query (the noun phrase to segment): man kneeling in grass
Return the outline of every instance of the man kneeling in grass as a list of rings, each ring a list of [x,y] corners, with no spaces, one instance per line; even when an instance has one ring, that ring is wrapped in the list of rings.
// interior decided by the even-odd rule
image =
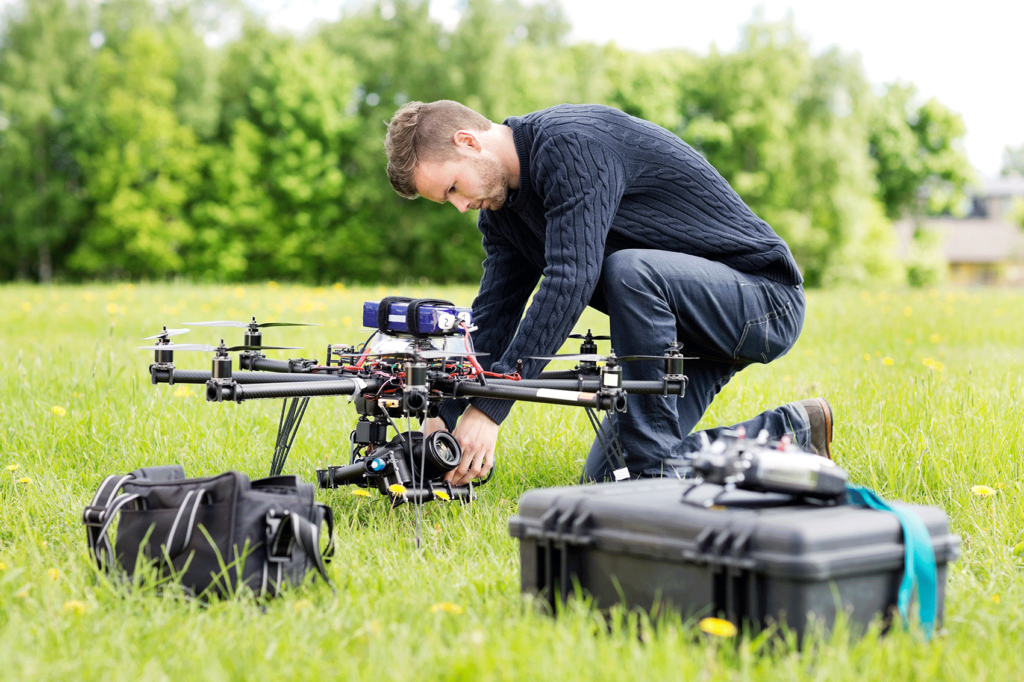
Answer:
[[[513,372],[521,358],[523,378],[536,378],[546,362],[533,358],[557,353],[588,304],[609,315],[612,346],[619,355],[661,355],[675,339],[683,343],[687,355],[699,356],[685,366],[689,384],[684,396],[628,395],[628,411],[608,416],[601,429],[617,431],[631,477],[662,475],[664,459],[686,456],[702,447],[701,433],[692,431],[718,392],[740,370],[752,363],[767,363],[787,353],[800,335],[805,309],[802,276],[787,245],[766,222],[757,217],[717,171],[689,145],[665,129],[602,105],[562,105],[495,123],[456,101],[409,102],[392,117],[386,139],[389,180],[400,196],[453,204],[459,211],[476,210],[486,256],[479,292],[472,306],[477,331],[472,338],[486,370],[501,373]],[[444,402],[440,418],[427,420],[425,431],[452,428],[465,453],[461,465],[448,476],[453,483],[464,484],[491,471],[499,428],[511,409],[511,401],[487,398]],[[823,397],[784,404],[727,429],[744,428],[753,435],[765,429],[773,440],[788,434],[802,448],[829,457],[833,413]],[[582,481],[611,479],[618,465],[607,454],[598,437],[584,465]],[[658,362],[631,362],[623,365],[624,380],[660,380],[663,369]],[[713,441],[721,428],[702,432]]]

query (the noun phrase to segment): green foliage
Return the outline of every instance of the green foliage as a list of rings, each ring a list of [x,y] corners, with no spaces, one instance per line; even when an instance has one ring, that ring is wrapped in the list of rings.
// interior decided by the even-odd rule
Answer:
[[[85,3],[70,4],[64,0],[38,0],[17,8],[9,8],[0,42],[0,280],[31,278],[49,282],[81,232],[84,210],[82,199],[82,171],[75,157],[79,141],[73,133],[76,118],[81,115],[92,83],[87,10]]]
[[[189,253],[190,271],[211,279],[255,279],[262,278],[317,279],[308,273],[329,273],[328,267],[345,261],[346,180],[340,167],[341,151],[350,134],[352,118],[346,111],[354,84],[353,66],[345,60],[333,59],[319,40],[300,44],[289,38],[275,36],[260,27],[247,26],[241,39],[228,48],[220,88],[223,98],[222,143],[209,145],[205,181],[191,210],[197,233]],[[353,276],[345,271],[333,273],[337,277]]]
[[[604,102],[673,130],[704,153],[750,205],[788,241],[810,285],[903,281],[907,268],[895,259],[890,220],[909,214],[947,212],[955,206],[971,173],[958,144],[964,132],[960,118],[935,101],[919,103],[911,85],[893,84],[877,96],[865,80],[859,58],[834,49],[815,56],[789,20],[774,25],[754,16],[737,51],[700,56],[677,50],[642,55],[611,45],[567,44],[569,25],[556,1],[469,0],[452,29],[430,18],[428,0],[382,0],[348,5],[342,18],[302,37],[272,32],[232,0],[110,0],[94,6],[69,0],[21,1],[10,7],[0,35],[0,278],[187,276],[196,280],[237,281],[272,278],[302,281],[475,281],[483,254],[473,216],[397,198],[387,183],[382,141],[394,109],[411,100],[456,99],[496,121],[563,102]],[[212,28],[221,41],[233,21],[242,32],[216,49],[206,45]]]
[[[964,201],[964,188],[974,179],[973,172],[959,143],[966,131],[962,119],[933,98],[922,104],[916,101],[916,89],[909,85],[891,84],[876,102],[869,141],[872,155],[876,162],[879,181],[879,198],[885,206],[888,216],[895,219],[906,213],[918,215],[949,213]]]
[[[579,600],[553,618],[521,597],[518,545],[507,526],[525,489],[575,484],[593,435],[582,409],[518,405],[501,430],[496,474],[470,506],[430,503],[423,508],[421,549],[415,548],[416,516],[410,505],[392,511],[384,498],[356,498],[343,489],[317,492],[317,499],[335,509],[337,554],[328,569],[338,593],[315,583],[263,604],[245,596],[209,605],[147,590],[130,590],[99,578],[86,553],[80,513],[105,475],[148,465],[182,463],[191,476],[213,475],[232,468],[259,477],[269,466],[280,410],[279,401],[209,404],[198,385],[151,386],[146,370],[152,354],[134,349],[140,337],[189,319],[295,319],[326,322],[324,327],[280,328],[264,342],[303,346],[313,356],[328,343],[365,339],[357,320],[360,302],[391,294],[440,296],[468,304],[474,288],[315,288],[292,286],[199,286],[179,284],[0,287],[0,520],[0,671],[10,680],[409,680],[717,680],[831,682],[1018,680],[1024,667],[1024,461],[1021,413],[1024,408],[1024,295],[1017,290],[811,291],[804,333],[791,353],[770,365],[749,367],[723,388],[705,419],[706,427],[735,423],[783,402],[824,394],[837,417],[833,454],[854,480],[891,499],[941,506],[961,541],[961,556],[947,568],[944,626],[931,642],[897,624],[883,637],[875,627],[863,637],[844,628],[800,650],[784,641],[742,635],[735,641],[703,637],[691,622],[667,616],[652,621],[616,608],[604,616]],[[284,471],[311,480],[313,469],[345,460],[355,410],[343,399],[313,398]],[[607,332],[607,320],[590,312],[579,328]],[[180,367],[205,368],[206,358],[175,356]],[[971,493],[977,484],[997,491],[987,498]],[[193,328],[191,342],[216,341]]]
[[[1003,161],[1001,171],[1001,175],[1024,175],[1024,143],[1018,147],[1013,147],[1009,146],[1005,147],[1003,155]]]
[[[175,53],[156,25],[141,23],[121,32],[107,35],[107,42],[95,57],[96,89],[100,105],[95,118],[80,121],[82,135],[93,143],[78,156],[86,178],[85,187],[95,211],[92,223],[69,260],[70,267],[84,275],[159,276],[181,272],[184,268],[183,250],[194,234],[185,214],[185,206],[199,182],[198,168],[201,149],[193,129],[181,123],[172,106],[176,95],[174,76],[178,65]]]

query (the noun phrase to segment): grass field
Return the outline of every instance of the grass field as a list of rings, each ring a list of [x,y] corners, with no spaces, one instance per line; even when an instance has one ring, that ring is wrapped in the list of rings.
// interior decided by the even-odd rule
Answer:
[[[677,618],[650,623],[615,610],[607,620],[577,603],[552,620],[520,597],[517,542],[508,536],[507,521],[526,489],[575,483],[591,438],[585,415],[577,409],[519,405],[502,429],[498,474],[473,506],[433,504],[424,507],[423,549],[415,550],[413,509],[391,510],[383,497],[357,498],[342,490],[317,495],[336,509],[338,554],[329,568],[338,594],[317,583],[262,606],[244,597],[207,606],[149,592],[127,593],[97,579],[86,553],[80,513],[103,476],[149,465],[179,462],[195,477],[235,468],[255,477],[267,472],[280,403],[206,404],[198,386],[150,386],[141,338],[192,319],[247,319],[325,322],[323,327],[266,330],[264,343],[303,346],[302,356],[322,358],[327,342],[361,342],[360,303],[387,294],[443,296],[468,305],[471,288],[296,288],[272,284],[242,287],[168,285],[0,288],[0,678],[14,680],[464,679],[469,680],[1024,680],[1024,293],[994,290],[869,291],[811,292],[804,334],[792,353],[771,365],[746,369],[726,388],[706,417],[706,425],[733,423],[782,402],[823,394],[838,415],[834,454],[853,479],[890,498],[942,506],[962,540],[962,556],[949,570],[945,627],[932,642],[898,628],[888,635],[852,638],[842,629],[801,651],[763,640],[711,640]],[[286,469],[310,480],[315,467],[340,462],[355,414],[343,398],[312,400]],[[195,329],[181,341],[242,343],[239,330]],[[178,366],[206,369],[206,356],[179,354]],[[579,328],[607,329],[607,319],[587,313]]]

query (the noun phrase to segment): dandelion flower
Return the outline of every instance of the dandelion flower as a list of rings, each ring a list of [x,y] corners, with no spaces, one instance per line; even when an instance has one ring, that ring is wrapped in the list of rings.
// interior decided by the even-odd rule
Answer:
[[[975,495],[981,497],[989,497],[995,495],[997,491],[993,488],[985,485],[976,485],[971,487],[971,492]]]
[[[65,611],[79,615],[83,615],[88,609],[87,605],[83,602],[77,599],[73,599],[65,602],[63,606]]]
[[[7,568],[7,564],[1,561],[0,561],[0,571],[5,571]]]
[[[54,568],[49,568],[46,572],[48,576],[53,581],[58,580],[60,574],[58,570]]]
[[[32,304],[28,302],[23,302],[21,305],[22,310],[25,312],[30,312],[32,308]]]
[[[464,609],[460,606],[451,602],[441,602],[432,605],[430,608],[431,613],[436,613],[443,612],[455,614],[457,615],[463,613]]]
[[[864,356],[865,363],[871,360],[871,356],[869,353],[865,353]]]
[[[404,495],[406,492],[406,486],[399,484],[392,484],[388,489],[392,494],[397,495]]]
[[[734,637],[737,633],[737,629],[735,625],[727,620],[709,617],[702,619],[699,623],[699,627],[702,632],[718,637],[727,638]]]
[[[354,496],[361,497],[370,497],[370,494],[368,490],[358,488],[351,491],[350,494]]]
[[[21,467],[18,463],[13,463],[8,465],[7,465],[6,469],[9,471],[14,471]]]
[[[913,314],[913,308],[910,306],[906,306],[903,310],[903,314],[908,317],[911,317]]]
[[[997,605],[999,604],[1001,600],[999,594],[993,594],[991,598],[992,602]]]
[[[193,391],[189,387],[185,385],[181,385],[175,390],[174,395],[175,397],[184,398],[193,395]]]
[[[343,316],[341,321],[343,326],[347,327],[352,325],[352,318],[353,317],[345,315],[347,316]]]
[[[438,499],[445,501],[450,501],[450,497],[447,492],[441,490],[437,490],[439,491],[434,491],[434,496]]]
[[[28,477],[21,477],[23,478],[19,478],[17,482],[19,483],[26,484],[31,483],[32,479]]]
[[[66,409],[60,406],[53,406],[51,409],[54,414],[58,416],[64,416],[66,413]]]
[[[894,362],[893,358],[887,356],[882,359],[882,363],[886,366],[891,366],[895,363]]]
[[[938,333],[934,333],[930,335],[929,340],[931,343],[936,344],[940,342],[941,341],[941,337]]]

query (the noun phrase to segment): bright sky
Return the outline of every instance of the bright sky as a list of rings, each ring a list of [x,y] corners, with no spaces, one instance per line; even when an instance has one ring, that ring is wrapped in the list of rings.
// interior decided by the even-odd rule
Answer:
[[[679,46],[705,53],[713,42],[722,50],[732,50],[739,37],[739,27],[750,20],[759,6],[768,20],[779,20],[791,11],[798,31],[808,39],[816,53],[832,45],[861,54],[869,81],[878,84],[899,80],[914,83],[923,97],[935,97],[964,118],[968,131],[964,142],[970,161],[984,175],[996,175],[1001,167],[1003,147],[1024,145],[1024,3],[1017,0],[976,0],[953,2],[949,0],[859,0],[839,3],[822,0],[627,0],[560,0],[573,29],[571,39],[602,43],[613,40],[623,47],[642,51]],[[300,29],[316,18],[337,20],[345,0],[247,0],[268,12],[273,25]],[[465,0],[431,0],[434,17],[453,24]]]

